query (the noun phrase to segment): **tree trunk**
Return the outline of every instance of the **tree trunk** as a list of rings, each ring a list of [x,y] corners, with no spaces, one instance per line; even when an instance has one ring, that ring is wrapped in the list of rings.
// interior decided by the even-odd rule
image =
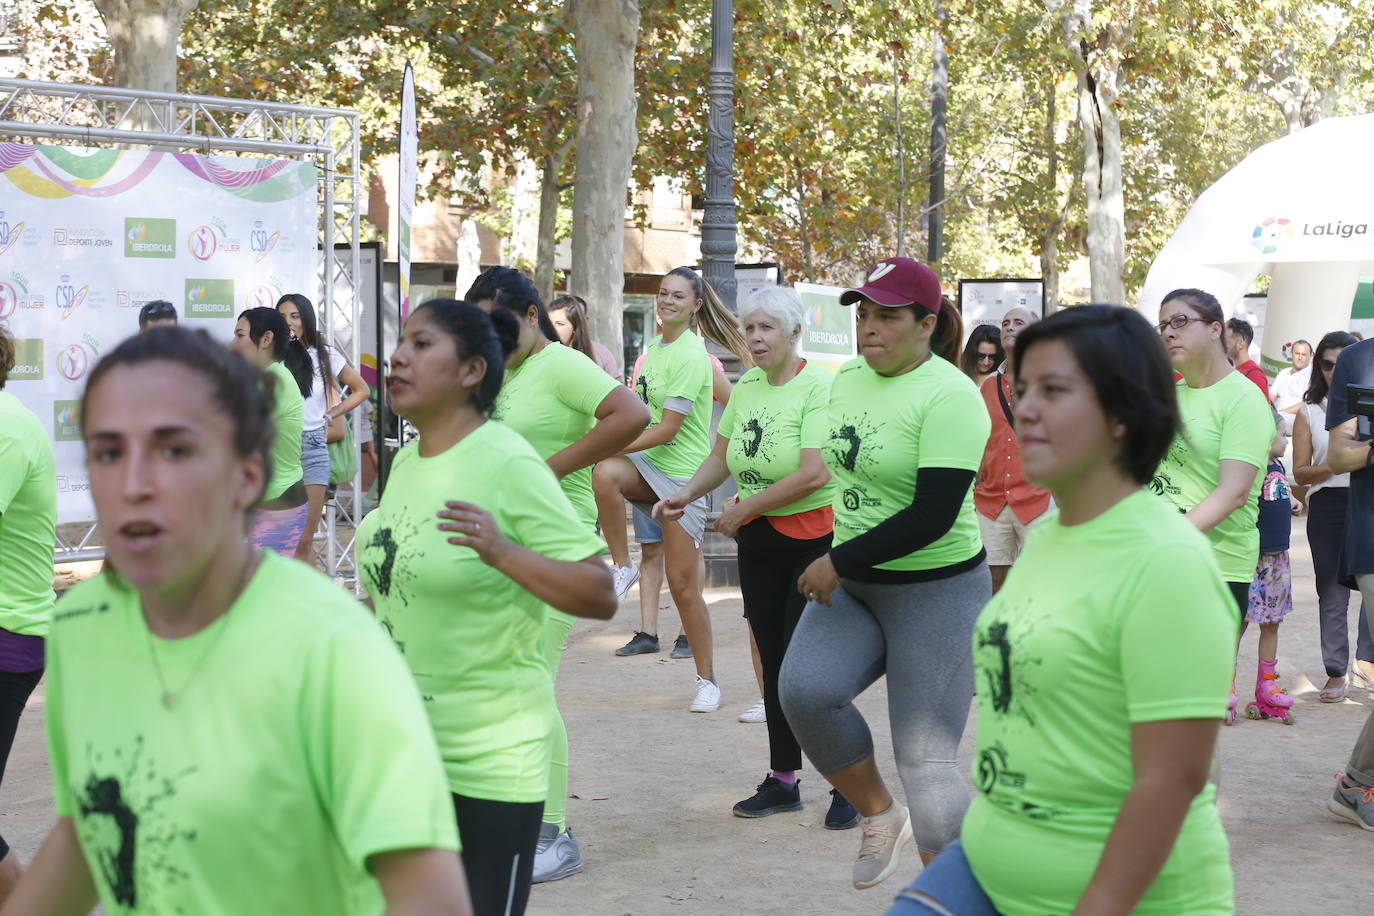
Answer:
[[[180,32],[186,16],[197,6],[199,0],[95,0],[95,4],[105,23],[113,54],[115,84],[126,88],[175,92],[177,87],[177,70],[176,53]]]
[[[559,182],[562,170],[573,144],[573,137],[569,137],[553,151],[540,158],[540,198],[534,279],[536,287],[546,304],[552,299],[554,290],[557,218],[562,187]]]
[[[639,0],[571,0],[578,78],[577,155],[574,180],[571,290],[588,300],[593,337],[608,347],[619,358],[623,352],[622,331],[624,276],[624,220],[631,164],[637,141],[634,65],[640,19]]]
[[[1116,95],[1114,89],[1116,74],[1105,65],[1094,71],[1085,56],[1084,66],[1079,75],[1079,119],[1084,141],[1084,188],[1087,198],[1087,243],[1089,258],[1091,294],[1094,303],[1125,304],[1124,273],[1124,198],[1122,184],[1122,157],[1119,122],[1111,107]]]

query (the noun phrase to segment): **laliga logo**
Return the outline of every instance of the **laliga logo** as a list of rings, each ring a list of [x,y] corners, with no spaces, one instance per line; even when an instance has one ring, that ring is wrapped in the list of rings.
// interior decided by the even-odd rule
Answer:
[[[1270,217],[1254,228],[1252,235],[1252,245],[1263,254],[1271,254],[1276,252],[1284,240],[1294,235],[1294,229],[1288,218]]]
[[[213,256],[217,248],[217,241],[215,232],[210,226],[202,225],[193,230],[188,237],[188,247],[195,258],[202,261],[207,260]]]
[[[75,382],[84,376],[89,367],[89,357],[85,348],[79,344],[71,344],[57,354],[56,359],[56,366],[61,375],[69,381]]]
[[[61,313],[59,319],[64,321],[85,301],[90,289],[89,285],[83,285],[79,290],[74,286],[69,275],[63,274],[55,291],[55,302]]]
[[[15,224],[11,225],[5,217],[4,211],[0,211],[0,255],[4,254],[19,240],[25,223],[21,221]]]

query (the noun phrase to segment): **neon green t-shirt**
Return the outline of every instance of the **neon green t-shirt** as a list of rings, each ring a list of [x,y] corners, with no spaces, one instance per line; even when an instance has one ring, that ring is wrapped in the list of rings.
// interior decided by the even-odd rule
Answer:
[[[595,413],[604,399],[620,384],[582,353],[558,343],[549,343],[538,353],[525,359],[517,368],[507,370],[491,416],[522,435],[545,461],[587,434],[596,423]],[[585,524],[595,527],[597,512],[592,485],[592,467],[586,467],[568,474],[558,482]]]
[[[709,432],[712,410],[712,367],[703,342],[695,333],[685,330],[678,339],[670,344],[663,344],[661,336],[655,337],[646,349],[646,355],[636,386],[636,393],[649,407],[653,426],[661,422],[666,402],[674,398],[691,404],[676,437],[670,442],[647,449],[642,453],[655,467],[669,476],[690,478],[709,454]]]
[[[55,598],[52,586],[56,519],[56,478],[51,440],[38,418],[10,393],[0,389],[0,627],[20,635],[45,636]]]
[[[1270,408],[1254,383],[1239,372],[1232,372],[1208,388],[1191,388],[1181,379],[1177,385],[1178,404],[1184,428],[1157,469],[1150,488],[1182,512],[1190,511],[1219,485],[1221,460],[1238,460],[1255,467],[1257,472],[1247,501],[1206,534],[1224,578],[1229,582],[1248,582],[1253,578],[1259,555],[1258,501],[1270,448],[1275,436],[1275,425]]]
[[[977,388],[958,368],[934,354],[914,370],[895,377],[880,376],[860,357],[843,364],[833,383],[829,402],[827,442],[823,454],[833,477],[835,522],[833,543],[837,546],[859,536],[913,502],[917,469],[931,467],[978,471],[992,424]],[[905,557],[878,565],[878,569],[904,571],[935,569],[967,561],[983,549],[970,486],[952,528],[935,542]]]
[[[827,417],[831,377],[825,370],[808,363],[799,373],[780,386],[770,385],[765,370],[756,367],[743,374],[734,387],[717,429],[719,436],[730,439],[726,455],[727,465],[736,482],[741,499],[752,497],[800,468],[800,449],[824,447],[829,433]],[[813,510],[829,504],[834,496],[829,483],[814,493],[786,506],[770,511],[766,515],[783,516]]]
[[[499,571],[485,564],[471,548],[449,544],[435,514],[450,500],[472,502],[492,514],[505,537],[544,556],[563,561],[580,561],[603,552],[604,545],[577,515],[547,465],[517,432],[489,420],[442,454],[425,458],[413,444],[398,452],[380,506],[364,518],[357,531],[358,557],[364,585],[382,621],[416,679],[439,745],[452,792],[493,801],[543,802],[548,778],[547,737],[554,712],[553,684],[542,656],[540,633],[549,607]]]
[[[271,478],[263,493],[263,501],[277,498],[293,485],[303,479],[301,464],[301,437],[305,402],[295,378],[282,362],[275,362],[264,371],[275,379],[274,395],[270,417],[276,431],[270,454],[271,466]]]
[[[1238,625],[1233,602],[1202,535],[1168,505],[1141,490],[1087,523],[1065,527],[1055,513],[1033,528],[1004,586],[980,614],[972,639],[979,702],[973,778],[978,791],[960,832],[972,871],[999,911],[1011,916],[1062,916],[1071,912],[1091,878],[1132,781],[1131,724],[1191,718],[1220,719],[1226,710]],[[1178,839],[1160,875],[1134,912],[1174,916],[1233,913],[1228,844],[1215,806],[1215,788],[1210,782],[1192,803]]]
[[[48,645],[46,716],[56,812],[71,818],[107,914],[186,914],[303,913],[381,914],[382,892],[365,865],[374,854],[409,848],[457,849],[456,828],[436,748],[412,680],[376,622],[357,601],[307,565],[266,552],[251,581],[229,611],[199,633],[177,641],[155,637],[146,626],[138,593],[107,572],[76,587],[57,604]],[[170,709],[160,700],[165,689],[176,694]]]

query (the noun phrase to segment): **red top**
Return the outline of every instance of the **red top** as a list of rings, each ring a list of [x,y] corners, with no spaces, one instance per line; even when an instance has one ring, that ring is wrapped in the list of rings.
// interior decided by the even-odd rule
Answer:
[[[1256,384],[1268,400],[1270,395],[1266,375],[1254,360],[1247,360],[1235,368]]]
[[[983,381],[980,389],[991,419],[991,431],[981,463],[974,495],[975,506],[978,512],[989,519],[994,519],[1009,505],[1018,519],[1027,524],[1044,513],[1049,507],[1051,496],[1049,491],[1030,485],[1025,479],[1015,433],[1007,414],[1012,404],[1012,392],[1009,377],[1001,370]],[[1004,411],[998,392],[999,384],[1007,407]]]

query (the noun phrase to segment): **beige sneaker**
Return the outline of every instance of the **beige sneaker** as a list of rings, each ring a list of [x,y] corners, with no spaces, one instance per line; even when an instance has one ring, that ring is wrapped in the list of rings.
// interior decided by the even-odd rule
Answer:
[[[895,802],[885,811],[870,817],[863,817],[859,824],[862,834],[860,851],[853,868],[853,884],[856,889],[865,889],[878,885],[894,874],[900,863],[900,851],[903,845],[913,837],[907,808]]]

